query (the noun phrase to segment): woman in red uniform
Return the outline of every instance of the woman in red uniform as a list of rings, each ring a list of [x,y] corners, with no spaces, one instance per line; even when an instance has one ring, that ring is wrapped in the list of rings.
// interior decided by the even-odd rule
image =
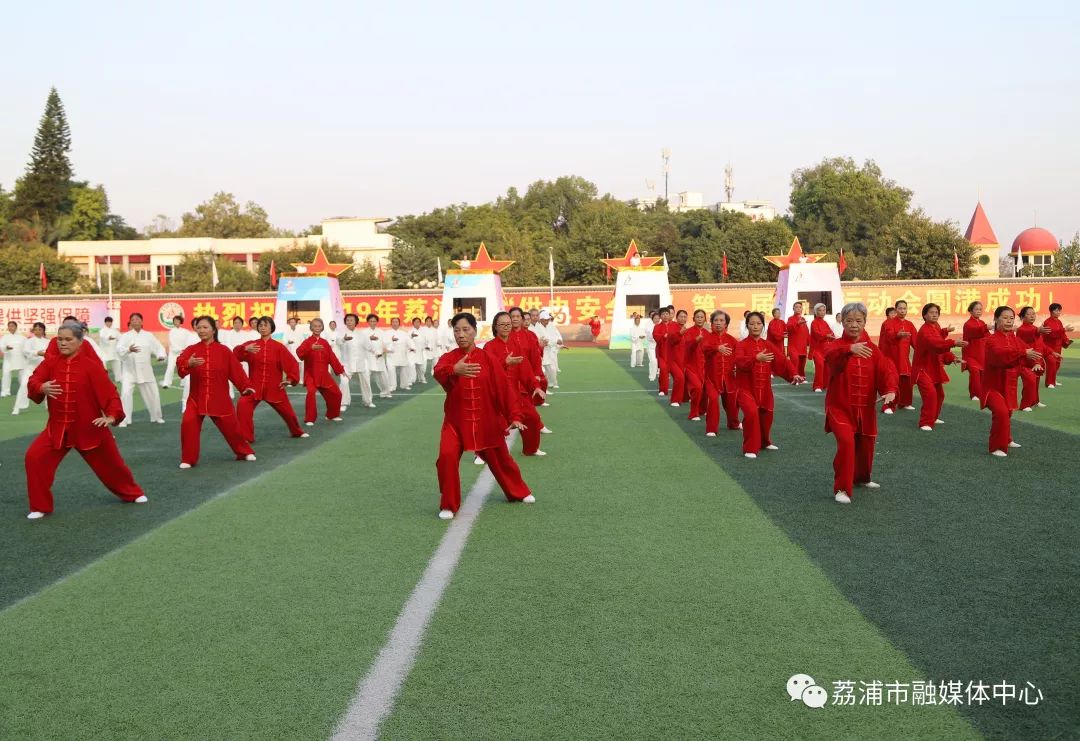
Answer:
[[[709,333],[706,323],[706,313],[698,308],[693,315],[693,325],[682,334],[682,352],[685,383],[690,402],[689,407],[688,420],[699,421],[705,412],[706,399],[704,393],[705,358],[702,351],[704,341]]]
[[[1063,306],[1059,303],[1052,303],[1049,307],[1050,315],[1044,322],[1040,330],[1046,351],[1045,362],[1045,368],[1046,388],[1053,389],[1058,385],[1057,373],[1061,365],[1063,349],[1073,343],[1066,333],[1074,331],[1072,325],[1063,325],[1060,319]]]
[[[968,383],[969,395],[974,402],[982,397],[982,374],[985,367],[984,360],[984,343],[989,334],[989,327],[980,319],[983,312],[982,302],[974,301],[968,307],[969,318],[962,327],[962,338],[969,343],[962,351],[962,369],[966,370],[969,376]]]
[[[895,316],[883,324],[881,337],[882,341],[881,346],[896,367],[899,377],[897,398],[883,410],[885,414],[891,414],[898,408],[913,410],[913,391],[914,377],[912,372],[911,351],[916,335],[916,329],[911,321],[907,319],[908,305],[905,300],[897,300],[894,305]]]
[[[340,423],[342,393],[330,372],[342,376],[344,368],[331,347],[329,342],[321,337],[324,327],[322,320],[316,317],[308,324],[312,334],[301,343],[297,350],[297,355],[304,364],[304,383],[307,390],[305,408],[305,425],[313,426],[317,416],[317,407],[316,392],[321,393],[326,406],[326,419]]]
[[[712,329],[703,342],[703,351],[705,359],[705,393],[707,398],[706,417],[706,437],[715,437],[718,431],[721,401],[726,414],[728,429],[739,429],[736,380],[735,375],[734,357],[738,342],[735,338],[727,333],[729,315],[725,312],[717,309],[710,317]]]
[[[1027,306],[1020,309],[1019,316],[1022,323],[1016,330],[1016,336],[1028,347],[1034,349],[1042,355],[1044,348],[1044,344],[1039,329],[1035,324],[1036,314],[1033,307]],[[1034,407],[1043,407],[1047,406],[1040,401],[1039,386],[1039,373],[1028,367],[1020,367],[1020,378],[1022,382],[1022,394],[1019,404],[1022,412],[1031,412]]]
[[[667,344],[668,326],[671,322],[671,311],[666,307],[659,309],[660,323],[654,325],[652,330],[658,369],[658,397],[666,397],[670,389],[667,356]]]
[[[886,405],[895,397],[898,379],[894,364],[863,334],[868,311],[864,304],[852,303],[844,306],[840,313],[844,335],[829,344],[824,358],[829,368],[830,380],[825,401],[826,420],[824,429],[836,437],[837,451],[833,461],[834,475],[833,489],[835,502],[850,504],[856,484],[876,490],[880,485],[871,480],[874,451],[877,433],[876,401],[879,394]]]
[[[545,456],[546,452],[539,449],[543,423],[535,405],[535,400],[543,398],[544,392],[525,357],[511,344],[512,324],[511,314],[499,311],[492,319],[494,337],[485,344],[483,351],[491,357],[504,376],[510,393],[511,402],[517,406],[517,417],[523,424],[521,429],[522,451],[525,456]]]
[[[239,460],[255,461],[256,457],[249,443],[244,439],[229,394],[230,381],[244,396],[255,394],[251,383],[232,351],[219,342],[216,321],[207,315],[195,318],[194,329],[200,341],[182,351],[177,358],[177,369],[180,379],[191,377],[189,397],[181,422],[181,469],[188,469],[197,464],[200,456],[200,437],[204,418],[209,415]]]
[[[672,376],[671,407],[679,407],[681,403],[687,401],[685,372],[682,342],[682,335],[688,329],[686,326],[688,315],[685,310],[678,310],[675,314],[675,320],[668,325],[668,337],[667,360],[669,372]]]
[[[767,341],[779,348],[783,350],[785,346],[784,340],[787,329],[787,325],[781,317],[781,308],[773,308],[771,314],[772,317],[767,326],[766,335]]]
[[[458,313],[451,321],[457,348],[442,355],[434,367],[433,376],[447,392],[438,457],[436,465],[441,495],[439,518],[452,519],[460,506],[461,500],[459,463],[463,451],[473,451],[483,459],[508,500],[532,503],[536,500],[522,478],[519,468],[507,449],[505,438],[510,429],[524,430],[520,414],[521,406],[512,396],[505,374],[492,354],[475,347],[476,319],[471,313]]]
[[[989,443],[989,452],[996,457],[1007,457],[1008,449],[1021,447],[1011,437],[1011,414],[1017,407],[1018,378],[1022,369],[1039,367],[1039,363],[1043,362],[1043,356],[1016,336],[1014,311],[1009,306],[1000,306],[995,311],[995,332],[986,339],[984,348],[985,366],[982,386],[981,407],[990,409],[992,416]]]
[[[788,318],[786,326],[787,348],[787,355],[795,373],[805,381],[805,369],[810,336],[808,326],[803,313],[803,302],[796,302],[793,306],[793,315]]]
[[[814,318],[810,326],[809,353],[814,363],[814,374],[813,389],[815,393],[823,393],[828,384],[828,370],[825,360],[826,347],[835,338],[831,327],[825,318],[827,310],[825,304],[819,303],[814,306]]]
[[[258,404],[264,401],[270,405],[285,422],[292,438],[309,438],[308,433],[302,431],[295,412],[284,390],[286,386],[296,386],[299,381],[299,364],[286,347],[271,337],[276,328],[273,318],[265,316],[258,320],[256,326],[260,339],[244,343],[233,350],[237,359],[248,364],[248,375],[255,390],[254,394],[241,397],[237,404],[237,414],[242,433],[249,443],[255,443],[253,413]]]
[[[36,521],[54,511],[52,486],[57,468],[68,452],[75,448],[104,486],[124,502],[145,503],[147,498],[121,456],[109,427],[117,425],[124,417],[119,396],[98,356],[85,351],[91,346],[84,344],[85,331],[80,322],[64,323],[56,333],[56,354],[46,355],[27,381],[27,398],[38,404],[47,399],[48,421],[45,428],[30,445],[25,454],[25,467],[30,511],[26,518]]]
[[[804,377],[794,373],[792,364],[777,347],[764,340],[764,315],[760,312],[751,312],[747,319],[748,337],[738,343],[735,356],[736,382],[738,389],[738,404],[743,414],[743,452],[746,458],[755,459],[763,446],[770,451],[779,449],[771,440],[774,402],[771,380],[773,375],[781,377],[795,384],[805,381]]]
[[[934,424],[944,422],[939,418],[945,397],[943,386],[949,379],[944,367],[947,360],[944,356],[953,357],[949,350],[955,346],[965,347],[968,342],[961,340],[950,340],[948,335],[954,327],[941,328],[938,323],[940,308],[937,304],[930,303],[923,305],[922,314],[924,322],[916,337],[914,359],[912,365],[912,375],[922,398],[922,404],[919,420],[920,430],[932,432]]]

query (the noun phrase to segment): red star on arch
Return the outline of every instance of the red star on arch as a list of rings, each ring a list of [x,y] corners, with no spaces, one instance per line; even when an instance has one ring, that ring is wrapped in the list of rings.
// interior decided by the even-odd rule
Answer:
[[[452,261],[459,265],[461,269],[475,273],[480,272],[499,273],[512,265],[516,261],[498,260],[493,260],[490,256],[485,244],[481,241],[476,257],[472,260],[465,259]]]
[[[304,275],[323,275],[336,277],[345,271],[353,267],[352,263],[335,264],[329,262],[321,246],[319,246],[314,259],[311,263],[293,263],[297,273]]]
[[[640,255],[635,241],[631,240],[626,254],[620,258],[602,258],[601,261],[610,267],[618,270],[622,269],[645,268],[652,267],[661,261],[662,257],[645,257]],[[637,258],[636,265],[633,258]]]
[[[798,237],[795,237],[787,255],[764,256],[765,259],[782,270],[786,269],[792,264],[802,262],[815,263],[826,257],[826,253],[819,253],[807,254],[803,253]]]

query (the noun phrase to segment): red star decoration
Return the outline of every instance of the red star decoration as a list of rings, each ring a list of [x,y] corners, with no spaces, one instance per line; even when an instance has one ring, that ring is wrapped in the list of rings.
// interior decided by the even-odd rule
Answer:
[[[472,260],[454,260],[462,270],[474,273],[499,273],[512,265],[516,261],[497,260],[493,260],[489,254],[485,244],[481,241],[476,257]]]
[[[336,277],[345,271],[353,267],[352,263],[337,264],[329,262],[321,246],[317,250],[314,260],[310,263],[295,263],[292,265],[296,268],[296,272],[302,275],[323,275]]]
[[[645,257],[640,255],[635,241],[631,240],[626,254],[621,258],[603,258],[600,260],[611,268],[620,269],[643,268],[653,267],[661,261],[662,257]],[[640,261],[635,266],[631,261],[636,257]]]
[[[787,268],[792,264],[802,262],[811,263],[815,263],[826,257],[825,253],[804,254],[798,239],[796,236],[789,250],[786,255],[769,256],[764,256],[765,259],[782,270]]]

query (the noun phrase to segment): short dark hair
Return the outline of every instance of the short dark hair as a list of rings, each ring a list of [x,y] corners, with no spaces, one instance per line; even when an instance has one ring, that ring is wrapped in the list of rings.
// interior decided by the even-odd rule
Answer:
[[[971,313],[976,305],[980,305],[983,303],[980,301],[975,301],[971,302],[967,308],[967,312]]]
[[[764,327],[765,323],[765,318],[762,312],[758,311],[752,311],[746,316],[747,325],[750,318],[757,316],[761,322]]]
[[[16,321],[12,320],[7,323],[7,326],[10,326],[15,325],[17,328],[18,324]]]
[[[509,317],[509,312],[505,311],[500,311],[494,315],[491,321],[491,325],[493,329],[497,323],[500,317],[505,316]]]
[[[32,329],[36,329],[40,327],[43,331],[47,331],[47,328],[45,324],[41,322],[36,322],[32,325]]]
[[[129,315],[129,319],[128,324],[130,325],[132,318],[133,320],[136,316],[137,317],[141,320],[143,320],[143,315],[139,312],[133,312],[133,313]]]
[[[1061,310],[1062,308],[1062,304],[1055,302],[1056,303],[1051,303],[1049,306],[1049,311],[1052,312],[1056,310]]]
[[[1019,315],[1022,319],[1028,311],[1034,312],[1034,308],[1031,306],[1025,306],[1019,310]]]
[[[1014,310],[1009,306],[1005,305],[1001,305],[995,309],[994,316],[995,323],[1005,311],[1013,312],[1015,316]]]
[[[412,320],[412,323],[420,322],[424,321],[418,316],[414,316]]]
[[[730,325],[730,316],[725,311],[721,310],[714,310],[710,316],[710,323],[715,322],[715,319],[719,316],[724,316],[726,324]]]
[[[271,329],[271,333],[276,332],[276,324],[273,318],[269,316],[261,316],[256,321],[256,327],[264,323],[268,323]]]
[[[373,318],[377,321],[379,320],[379,316],[377,314],[373,313],[369,313],[366,317],[365,321],[368,322]]]
[[[192,322],[193,327],[202,321],[208,321],[213,330],[213,337],[215,342],[218,341],[218,326],[215,318],[208,315],[202,315],[194,318]]]
[[[921,314],[924,319],[926,318],[928,311],[932,308],[937,308],[940,315],[940,306],[935,303],[927,303],[922,307]]]
[[[525,312],[519,307],[511,307],[507,313],[512,316],[516,312],[523,317]],[[455,322],[456,324],[456,319]]]
[[[899,305],[903,304],[907,307],[907,303],[905,300],[902,299],[898,300],[894,303],[894,308],[898,308],[900,306]]]
[[[451,322],[451,327],[455,327],[457,323],[463,319],[467,321],[472,328],[476,330],[477,324],[476,316],[469,312],[459,312],[452,317]]]
[[[681,314],[687,314],[689,313],[685,310],[684,310],[681,309],[676,312],[676,317],[677,317]]]
[[[178,318],[183,324],[184,318],[184,317],[182,313],[181,314],[177,314],[173,316],[172,321],[175,322]]]
[[[897,309],[894,307],[887,307],[885,314],[886,318],[890,316],[890,313],[894,314],[897,313]]]
[[[104,320],[105,323],[109,323],[113,322],[113,318],[111,316],[107,316]]]
[[[240,321],[242,325],[243,323],[244,325],[244,320],[243,318],[238,316],[234,316],[231,323],[235,324],[235,322]]]
[[[348,313],[343,316],[343,321],[347,323],[347,320],[351,317],[355,319],[358,324],[359,322],[359,315],[354,313]]]

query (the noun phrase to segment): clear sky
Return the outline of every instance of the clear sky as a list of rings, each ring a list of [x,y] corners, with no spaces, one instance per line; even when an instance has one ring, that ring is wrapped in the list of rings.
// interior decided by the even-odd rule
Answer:
[[[1080,227],[1080,2],[791,3],[663,2],[492,3],[298,2],[18,2],[5,9],[3,104],[0,108],[0,183],[8,190],[24,169],[50,84],[59,88],[73,133],[75,175],[107,187],[114,210],[140,229],[161,212],[175,219],[220,189],[263,205],[276,225],[295,229],[331,216],[396,216],[458,202],[489,202],[512,186],[577,173],[620,198],[643,197],[646,178],[660,181],[660,148],[672,148],[670,191],[702,191],[710,204],[723,199],[723,168],[729,160],[735,169],[735,199],[768,199],[786,211],[791,171],[837,155],[876,159],[886,175],[914,191],[914,203],[965,228],[980,194],[998,238],[1005,244],[1034,221],[1067,241]]]

